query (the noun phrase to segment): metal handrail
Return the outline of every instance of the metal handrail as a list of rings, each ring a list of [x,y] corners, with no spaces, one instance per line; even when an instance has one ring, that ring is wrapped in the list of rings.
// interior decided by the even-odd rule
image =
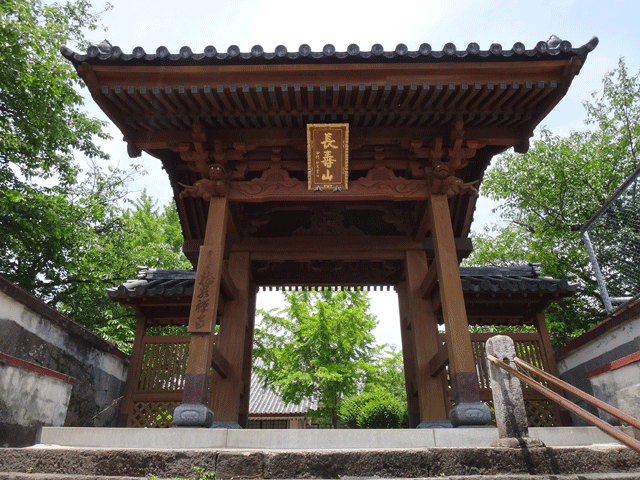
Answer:
[[[543,394],[548,398],[581,417],[607,434],[636,451],[640,453],[640,442],[626,434],[557,393],[541,384],[490,354],[487,354],[487,359],[494,363],[521,380],[534,389]],[[637,428],[640,422],[599,400],[544,372],[516,357],[514,360],[516,364],[531,371],[545,379],[599,408],[601,408],[598,404],[606,405],[605,411]],[[623,417],[617,416],[621,413]],[[628,422],[629,418],[633,422]],[[549,377],[554,378],[551,381]]]

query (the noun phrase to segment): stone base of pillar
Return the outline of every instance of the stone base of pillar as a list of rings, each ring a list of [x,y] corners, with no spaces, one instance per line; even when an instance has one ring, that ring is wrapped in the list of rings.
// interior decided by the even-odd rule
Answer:
[[[212,425],[208,428],[217,429],[242,429],[238,422],[230,421],[213,421]]]
[[[529,437],[509,437],[507,438],[502,438],[492,441],[490,445],[491,447],[506,448],[524,449],[535,448],[543,448],[547,446],[540,440]]]
[[[207,406],[200,404],[183,403],[176,407],[173,413],[173,421],[177,427],[190,427],[209,428],[213,424],[214,414]]]
[[[450,412],[449,417],[453,427],[483,427],[490,423],[491,419],[491,413],[489,407],[485,404],[481,402],[475,402],[473,403],[460,403],[453,407]]]
[[[432,429],[449,428],[453,428],[453,424],[448,420],[425,420],[420,423],[416,428],[423,429]]]

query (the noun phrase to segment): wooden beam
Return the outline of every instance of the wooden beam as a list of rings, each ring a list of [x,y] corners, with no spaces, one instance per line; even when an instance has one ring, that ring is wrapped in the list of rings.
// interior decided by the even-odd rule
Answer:
[[[531,62],[512,62],[498,65],[494,62],[481,62],[414,63],[328,64],[250,65],[203,65],[166,67],[162,66],[133,67],[128,69],[127,86],[135,87],[156,85],[163,90],[167,86],[188,85],[201,87],[205,85],[217,86],[246,85],[253,91],[257,85],[301,84],[328,85],[339,84],[341,89],[345,89],[345,81],[354,84],[364,83],[368,87],[373,84],[384,85],[388,83],[393,85],[429,82],[435,84],[490,82],[525,82],[533,79],[547,81],[558,78],[569,60],[555,60]],[[122,84],[122,67],[101,65],[92,67],[100,84],[112,88]]]
[[[215,322],[223,265],[224,243],[225,243],[228,211],[226,197],[215,197],[210,200],[204,243],[201,247],[190,315],[189,328],[190,333],[210,333]]]
[[[430,374],[433,378],[439,375],[449,363],[449,354],[446,348],[440,344],[438,346],[438,352],[433,356],[429,362],[429,366]]]
[[[406,394],[407,398],[408,418],[409,428],[416,428],[419,424],[421,420],[419,403],[418,398],[416,368],[417,370],[416,350],[414,334],[411,328],[408,309],[408,296],[406,279],[397,286],[402,347]]]
[[[317,191],[308,189],[308,182],[291,178],[285,180],[269,181],[257,180],[237,182],[230,182],[228,196],[229,200],[235,202],[258,203],[269,201],[279,201],[283,202],[306,201],[344,202],[353,201],[418,201],[427,200],[431,194],[430,188],[424,180],[407,180],[400,178],[389,180],[370,180],[362,178],[350,183],[347,190],[337,191]]]
[[[234,217],[229,210],[227,213],[227,233],[230,239],[234,242],[240,241],[241,237],[240,231],[237,226]]]
[[[232,247],[232,252],[250,251],[252,260],[267,261],[298,261],[321,260],[347,260],[354,261],[363,260],[380,261],[384,260],[403,259],[405,250],[424,250],[423,244],[405,238],[354,236],[331,237],[331,248],[327,248],[327,237],[313,237],[261,238],[246,238]]]
[[[248,428],[248,422],[251,385],[252,361],[253,344],[255,324],[255,312],[257,292],[256,286],[250,282],[248,293],[248,309],[247,326],[245,334],[244,351],[242,375],[242,386],[241,394],[238,418],[238,423],[243,428]]]
[[[122,406],[119,414],[118,423],[119,427],[127,427],[130,416],[133,414],[133,398],[132,396],[137,389],[140,375],[143,351],[143,341],[145,329],[146,318],[142,315],[136,315],[137,320],[133,346],[123,394]]]
[[[445,397],[446,393],[442,388],[441,379],[432,377],[429,366],[429,361],[439,350],[437,322],[433,313],[430,300],[422,298],[421,287],[421,282],[428,270],[427,258],[424,251],[407,251],[405,264],[407,283],[407,313],[411,323],[416,360],[416,377],[421,421],[432,420],[445,420],[447,416]]]
[[[242,142],[260,147],[285,147],[302,148],[301,161],[306,162],[304,151],[306,144],[306,135],[300,129],[288,128],[268,128],[256,130],[238,129],[231,128],[222,131],[208,132],[206,138],[218,140],[227,144]],[[438,136],[446,136],[447,130],[437,127],[352,127],[350,131],[350,144],[355,145],[369,146],[382,145],[394,146],[420,139]],[[142,150],[176,149],[180,144],[192,144],[192,131],[175,130],[155,130],[140,132],[131,132],[127,138],[129,142]],[[529,129],[506,127],[491,128],[487,127],[466,127],[464,139],[486,145],[498,145],[511,146],[527,138],[529,134]]]
[[[227,266],[223,264],[221,272],[221,287],[227,301],[234,300],[238,294],[238,290],[234,283]]]
[[[431,229],[435,253],[434,262],[437,269],[439,284],[439,290],[445,325],[446,342],[449,356],[449,370],[456,404],[463,403],[474,403],[479,402],[479,389],[474,358],[460,279],[457,257],[447,197],[441,195],[433,195],[428,205],[431,222]]]
[[[239,418],[243,380],[246,333],[249,315],[250,261],[250,255],[246,252],[238,252],[230,254],[229,263],[229,272],[237,288],[237,296],[232,300],[227,302],[217,338],[217,346],[222,356],[228,360],[229,365],[227,376],[222,378],[214,378],[212,382],[212,396],[210,406],[216,420],[238,422]]]
[[[430,226],[429,222],[429,218],[426,206],[423,206],[421,213],[419,215],[419,221],[417,222],[417,226],[413,238],[416,242],[420,242],[424,241],[426,236],[429,232]]]
[[[426,275],[420,286],[420,292],[421,298],[431,298],[433,290],[437,285],[438,278],[437,275],[437,268],[432,264],[428,270]]]
[[[183,390],[177,390],[171,391],[163,390],[165,391],[158,390],[156,391],[146,391],[138,392],[134,393],[133,398],[133,402],[180,402],[183,395]]]
[[[228,205],[227,199],[223,197],[213,197],[209,203],[209,209],[204,244],[201,248],[189,319],[190,345],[183,397],[183,402],[187,404],[201,404],[206,405],[210,380],[210,371],[212,360],[214,341],[214,327],[218,313],[221,278],[223,264],[224,244],[226,236]]]
[[[214,369],[220,376],[220,377],[225,379],[228,377],[231,370],[231,365],[216,345],[212,345],[212,360],[211,365]]]

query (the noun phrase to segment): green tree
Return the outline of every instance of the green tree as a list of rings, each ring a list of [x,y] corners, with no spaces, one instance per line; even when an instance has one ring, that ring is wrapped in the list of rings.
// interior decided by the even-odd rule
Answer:
[[[372,362],[377,351],[372,331],[377,323],[376,318],[367,312],[369,305],[367,294],[361,291],[333,291],[325,289],[319,291],[307,290],[299,292],[291,292],[285,295],[287,306],[279,312],[258,311],[262,318],[262,323],[255,333],[254,355],[262,360],[262,365],[254,368],[265,384],[282,395],[283,401],[297,403],[306,398],[315,398],[318,402],[318,410],[309,413],[318,421],[329,421],[335,428],[339,428],[338,408],[342,399],[355,394],[363,385],[367,375],[374,369]]]
[[[181,252],[183,240],[176,208],[173,202],[161,208],[144,191],[139,199],[130,203],[130,208],[123,209],[111,204],[110,222],[112,226],[106,231],[94,231],[88,242],[86,238],[78,246],[77,255],[67,264],[69,281],[57,292],[55,305],[61,311],[108,339],[117,343],[121,349],[128,351],[132,344],[135,331],[134,311],[109,300],[105,289],[136,277],[137,267],[141,265],[164,269],[190,269],[191,265]]]
[[[348,428],[402,428],[407,426],[408,421],[406,392],[402,352],[391,349],[387,349],[380,352],[373,361],[372,368],[368,373],[361,392],[341,402],[339,410],[342,425]]]
[[[84,48],[87,44],[83,33],[98,28],[100,14],[94,14],[91,4],[85,0],[57,3],[38,0],[4,0],[0,5],[0,193],[0,272],[14,282],[51,305],[126,349],[133,335],[132,312],[110,302],[104,289],[136,275],[136,265],[146,264],[162,268],[188,268],[189,264],[179,253],[182,239],[175,209],[169,206],[160,211],[146,194],[128,210],[120,207],[128,192],[128,181],[141,172],[136,165],[127,170],[101,168],[98,163],[108,158],[93,141],[105,137],[102,122],[90,118],[82,111],[83,101],[78,89],[80,82],[72,66],[59,53],[61,45],[72,44]],[[76,156],[81,157],[87,166],[82,170]]]
[[[363,388],[364,392],[372,391],[379,388],[384,391],[394,399],[402,404],[406,404],[406,391],[404,371],[403,355],[402,351],[396,351],[392,348],[385,348],[373,359],[373,364],[374,368],[369,371]]]
[[[90,118],[80,110],[83,103],[82,98],[76,90],[79,80],[72,67],[59,53],[60,46],[70,43],[86,46],[83,32],[98,28],[99,16],[92,13],[91,4],[85,0],[63,3],[45,3],[40,0],[3,0],[0,4],[0,188],[4,190],[18,188],[36,177],[50,179],[56,176],[59,182],[74,183],[79,169],[73,155],[79,153],[88,158],[104,158],[105,154],[93,143],[96,137],[106,138],[100,121]]]
[[[573,131],[566,137],[560,137],[544,129],[527,154],[508,153],[500,157],[496,163],[486,174],[481,192],[500,203],[498,209],[508,225],[474,235],[474,251],[466,263],[470,265],[499,265],[530,262],[540,263],[544,275],[567,279],[580,285],[577,297],[550,307],[547,312],[547,322],[556,346],[562,345],[569,336],[579,334],[603,318],[603,309],[586,251],[578,230],[600,207],[622,182],[639,165],[638,141],[640,137],[640,84],[638,76],[630,76],[622,59],[617,69],[604,77],[602,94],[594,94],[591,102],[585,102],[587,128],[582,131]]]

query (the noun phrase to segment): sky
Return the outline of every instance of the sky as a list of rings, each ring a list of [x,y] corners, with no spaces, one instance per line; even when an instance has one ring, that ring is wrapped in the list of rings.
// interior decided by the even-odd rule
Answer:
[[[635,74],[640,70],[640,30],[637,25],[640,14],[640,2],[636,0],[526,0],[432,0],[392,2],[336,0],[310,1],[277,0],[175,1],[111,0],[112,9],[103,13],[102,22],[107,30],[90,32],[88,37],[95,45],[105,38],[128,54],[139,45],[153,54],[159,46],[166,46],[171,53],[177,53],[182,46],[189,46],[194,53],[201,53],[208,44],[223,52],[231,45],[238,45],[242,52],[249,52],[254,45],[261,45],[265,52],[273,52],[278,45],[285,45],[289,51],[296,51],[301,44],[309,44],[313,51],[320,51],[327,44],[333,44],[338,51],[346,51],[348,44],[355,43],[365,52],[373,45],[378,44],[391,51],[401,42],[414,52],[423,43],[429,43],[434,50],[440,50],[450,41],[461,51],[474,41],[487,51],[492,43],[500,43],[505,51],[520,41],[530,50],[540,41],[555,35],[578,48],[596,35],[600,41],[598,47],[592,52],[564,98],[541,124],[560,136],[583,128],[585,113],[582,103],[590,98],[592,92],[601,90],[602,77],[617,66],[620,57],[624,57],[630,73]],[[114,139],[101,144],[114,164],[125,167],[134,161],[140,161],[148,173],[130,186],[134,199],[144,188],[163,205],[171,199],[169,181],[158,160],[144,154],[141,159],[128,159],[121,133],[111,124],[107,129]],[[371,292],[372,312],[378,316],[379,325],[374,333],[380,343],[391,343],[400,347],[398,311],[395,292]],[[475,214],[474,229],[480,230],[484,224],[500,220],[492,211],[497,205],[481,195]],[[279,305],[280,294],[259,293],[258,308],[271,308]],[[88,98],[86,105],[90,115],[107,120],[92,100]],[[92,0],[96,11],[103,9],[100,2]]]

